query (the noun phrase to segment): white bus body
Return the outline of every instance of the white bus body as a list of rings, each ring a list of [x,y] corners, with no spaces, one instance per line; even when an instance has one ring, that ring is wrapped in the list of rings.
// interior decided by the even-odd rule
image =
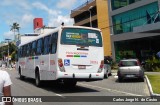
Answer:
[[[65,83],[70,83],[74,84],[78,81],[90,81],[101,80],[104,78],[103,61],[104,57],[103,50],[103,44],[101,32],[99,29],[86,27],[76,26],[63,26],[58,28],[52,29],[53,31],[40,35],[33,39],[27,42],[20,44],[18,52],[18,65],[17,69],[19,73],[21,79],[25,77],[28,77],[36,79],[36,85],[38,86],[42,80],[57,80],[68,81]],[[68,82],[71,81],[73,82]]]

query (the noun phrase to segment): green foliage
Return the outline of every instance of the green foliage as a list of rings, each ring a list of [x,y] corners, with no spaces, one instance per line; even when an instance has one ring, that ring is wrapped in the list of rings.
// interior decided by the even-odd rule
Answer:
[[[150,71],[160,72],[160,60],[158,59],[154,56],[153,57],[149,59],[146,61],[145,70]]]
[[[16,51],[14,51],[11,55],[11,60],[14,61],[15,61],[16,53]]]
[[[116,62],[112,62],[111,67],[111,69],[118,69],[118,63]]]
[[[159,90],[160,84],[159,85],[160,82],[160,75],[157,74],[153,75],[149,75],[147,74],[149,80],[152,86],[154,94],[155,93],[160,94],[160,88]]]
[[[7,56],[8,48],[8,46],[4,46],[0,48],[0,59],[1,59],[5,56]]]
[[[155,72],[160,72],[160,67],[156,67],[152,70]]]
[[[10,47],[9,51],[10,49],[11,60],[14,61],[15,61],[15,59],[17,47],[14,43],[10,43],[10,45],[9,49]]]
[[[17,30],[19,34],[19,31],[20,27],[18,23],[14,22],[13,25],[12,25],[10,30],[15,32],[15,30]]]
[[[15,56],[16,52],[15,54],[17,48],[15,44],[13,43],[9,43],[9,53],[11,57],[11,60],[14,61],[15,61]],[[4,56],[8,56],[8,45],[1,47],[0,50],[0,58],[1,60]]]

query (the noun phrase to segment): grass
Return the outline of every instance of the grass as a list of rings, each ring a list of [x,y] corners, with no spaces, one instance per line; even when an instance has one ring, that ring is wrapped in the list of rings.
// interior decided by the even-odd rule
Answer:
[[[160,94],[160,74],[156,74],[152,75],[147,74],[149,80],[152,86],[153,92],[157,94]]]

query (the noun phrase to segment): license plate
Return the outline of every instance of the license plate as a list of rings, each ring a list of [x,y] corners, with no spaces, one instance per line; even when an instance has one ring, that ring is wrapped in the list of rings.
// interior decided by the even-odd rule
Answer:
[[[86,66],[79,65],[78,68],[79,69],[86,69]]]
[[[126,75],[126,77],[130,77],[128,78],[134,77],[134,75]]]

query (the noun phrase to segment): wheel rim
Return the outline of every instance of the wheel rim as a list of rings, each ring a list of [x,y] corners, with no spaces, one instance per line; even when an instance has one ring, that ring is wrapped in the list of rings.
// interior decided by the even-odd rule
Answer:
[[[36,84],[38,87],[39,83],[39,78],[37,73],[36,75]]]

